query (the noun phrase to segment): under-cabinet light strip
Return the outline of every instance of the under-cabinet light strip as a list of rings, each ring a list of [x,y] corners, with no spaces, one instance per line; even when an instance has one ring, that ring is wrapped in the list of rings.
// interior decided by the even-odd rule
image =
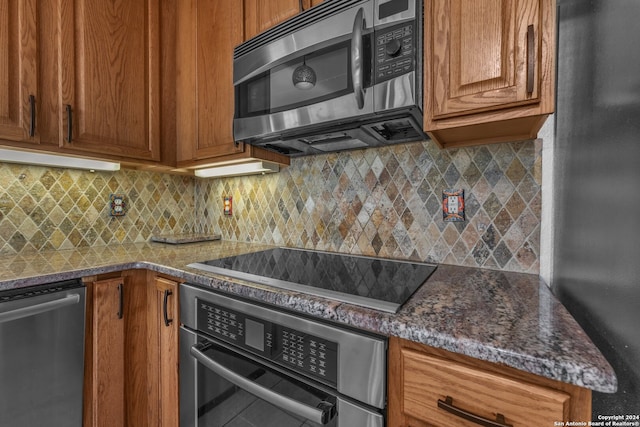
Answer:
[[[279,165],[266,162],[259,161],[255,162],[238,164],[201,169],[195,170],[195,175],[202,178],[240,176],[246,175],[272,173],[279,171]]]
[[[22,164],[46,166],[66,168],[107,171],[116,171],[120,169],[120,164],[115,162],[102,161],[72,157],[68,156],[22,151],[0,148],[0,162],[18,163]]]

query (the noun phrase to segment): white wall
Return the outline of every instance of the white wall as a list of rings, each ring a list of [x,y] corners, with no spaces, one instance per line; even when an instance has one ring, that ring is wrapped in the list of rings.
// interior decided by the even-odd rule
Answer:
[[[541,220],[540,243],[540,275],[547,285],[552,286],[553,268],[553,253],[554,247],[553,243],[554,233],[554,154],[555,116],[551,115],[547,120],[540,131],[538,137],[543,140],[542,157],[542,197]]]

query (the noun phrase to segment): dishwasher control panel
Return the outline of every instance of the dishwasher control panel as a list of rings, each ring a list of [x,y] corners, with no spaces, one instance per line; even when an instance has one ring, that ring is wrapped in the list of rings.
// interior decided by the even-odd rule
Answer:
[[[84,287],[84,285],[80,279],[69,280],[46,284],[8,290],[0,292],[0,302],[7,302],[27,298],[36,297],[53,293],[65,291],[71,289]]]
[[[335,386],[337,382],[337,368],[338,344],[292,328],[247,315],[243,313],[202,300],[198,300],[197,313],[197,330],[228,343],[235,345],[247,351],[264,357],[290,369],[313,377],[324,382]]]

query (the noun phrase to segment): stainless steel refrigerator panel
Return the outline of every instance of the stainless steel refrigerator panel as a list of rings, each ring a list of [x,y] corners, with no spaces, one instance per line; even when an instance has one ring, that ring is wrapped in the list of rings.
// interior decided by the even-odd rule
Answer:
[[[640,27],[636,24],[640,13],[640,2],[633,0],[559,0],[559,12],[556,127],[554,146],[556,198],[553,288],[555,292],[590,336],[615,369],[619,382],[619,391],[614,394],[594,393],[593,409],[594,419],[599,415],[640,414],[640,87]]]

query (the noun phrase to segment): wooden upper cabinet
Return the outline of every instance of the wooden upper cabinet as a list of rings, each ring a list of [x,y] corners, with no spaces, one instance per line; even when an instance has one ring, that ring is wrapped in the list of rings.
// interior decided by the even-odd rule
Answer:
[[[245,162],[255,158],[288,165],[289,159],[281,155],[269,152],[261,148],[234,142],[233,129],[234,110],[233,57],[233,48],[243,42],[243,21],[244,13],[241,2],[233,2],[226,0],[187,0],[178,2],[177,45],[177,96],[176,105],[177,115],[178,167],[195,167],[223,162]]]
[[[284,21],[289,18],[322,2],[322,0],[244,0],[245,12],[245,41],[256,35]]]
[[[178,4],[178,28],[177,101],[178,157],[179,163],[206,158],[214,158],[244,152],[243,144],[234,145],[233,130],[234,103],[233,68],[233,48],[243,42],[243,14],[242,3],[223,0],[184,0]]]
[[[64,0],[60,9],[61,46],[60,95],[61,99],[60,124],[60,143],[64,148],[94,153],[148,160],[160,160],[160,0],[125,1],[77,0]]]
[[[539,0],[485,0],[469,2],[464,0],[436,0],[434,4],[434,13],[449,18],[434,22],[442,26],[432,30],[438,34],[449,34],[449,43],[434,44],[434,100],[434,117],[466,114],[471,111],[502,108],[512,103],[535,101],[539,95],[535,67],[538,62],[535,38],[539,31]],[[527,48],[527,37],[533,40],[531,52]],[[530,85],[531,92],[527,91],[527,77],[532,79]]]
[[[37,70],[38,55],[36,27],[36,0],[5,0],[0,3],[0,139],[16,141],[38,142],[35,127],[36,103],[38,99]]]
[[[425,28],[425,129],[443,147],[520,140],[534,138],[547,115],[554,111],[555,47],[555,8],[552,0],[426,0],[425,5]]]

